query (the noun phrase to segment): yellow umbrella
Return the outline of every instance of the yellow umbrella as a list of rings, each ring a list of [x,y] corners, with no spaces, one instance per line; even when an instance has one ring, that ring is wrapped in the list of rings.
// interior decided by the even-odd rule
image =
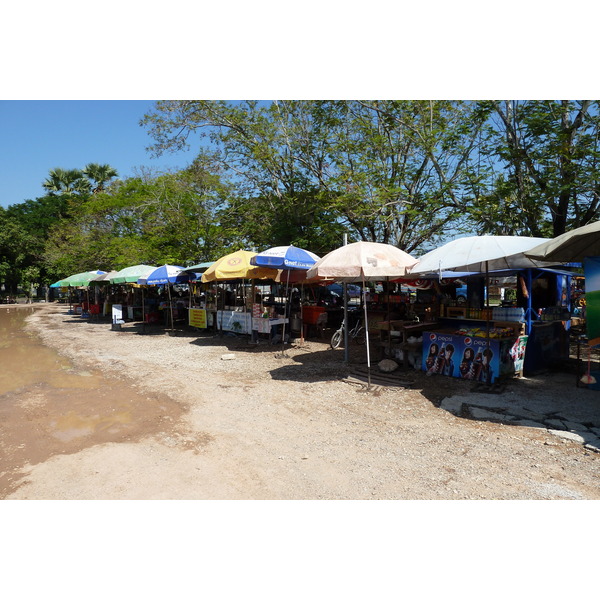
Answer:
[[[277,269],[262,267],[257,267],[250,264],[250,259],[258,253],[244,250],[240,250],[233,253],[223,256],[213,263],[202,275],[202,282],[205,283],[213,281],[222,281],[240,279],[271,279],[277,276]]]

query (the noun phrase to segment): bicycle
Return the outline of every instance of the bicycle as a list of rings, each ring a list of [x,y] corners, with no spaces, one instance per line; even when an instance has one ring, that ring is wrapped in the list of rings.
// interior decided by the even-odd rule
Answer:
[[[353,327],[348,332],[349,338],[353,339],[357,344],[361,345],[366,342],[366,332],[365,328],[362,324],[362,320],[359,318]],[[345,319],[343,319],[339,329],[333,334],[330,343],[331,348],[334,349],[339,348],[344,339]]]

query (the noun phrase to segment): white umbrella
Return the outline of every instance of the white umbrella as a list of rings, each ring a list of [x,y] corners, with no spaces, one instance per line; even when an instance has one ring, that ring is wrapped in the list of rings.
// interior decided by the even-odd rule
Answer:
[[[366,298],[365,281],[372,280],[382,280],[387,278],[402,277],[407,273],[408,269],[416,264],[417,260],[407,253],[392,245],[373,242],[361,241],[345,245],[329,253],[317,261],[307,272],[307,278],[323,277],[346,282],[361,281],[363,289],[366,338],[368,381],[370,388],[370,353]],[[346,320],[346,329],[349,324]]]
[[[563,263],[572,262],[581,262],[585,257],[592,256],[600,256],[600,220],[581,227],[565,233],[543,243],[525,252],[525,255],[532,259],[539,260],[550,260]]]
[[[118,271],[113,270],[105,273],[102,273],[90,280],[92,283],[103,282],[109,282],[111,278],[117,275]]]
[[[556,263],[530,259],[524,253],[548,240],[542,238],[515,236],[501,236],[485,235],[483,236],[472,236],[456,239],[422,256],[416,266],[411,270],[411,274],[440,273],[444,271],[485,272],[486,286],[489,288],[488,272],[493,271],[511,269],[529,269],[550,266]],[[489,334],[490,323],[489,316],[489,292],[486,296],[487,315],[486,320],[486,337],[489,345],[490,341]]]
[[[528,258],[524,253],[548,240],[541,238],[514,236],[499,236],[486,235],[482,236],[472,236],[456,239],[422,256],[414,267],[410,270],[410,274],[422,274],[446,271],[481,272],[508,269],[535,268],[553,265],[555,263]]]

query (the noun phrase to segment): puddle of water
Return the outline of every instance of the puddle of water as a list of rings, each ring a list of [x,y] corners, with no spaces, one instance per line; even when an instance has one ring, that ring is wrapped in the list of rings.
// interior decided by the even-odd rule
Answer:
[[[166,423],[172,423],[184,413],[182,407],[166,396],[147,394],[136,390],[125,382],[108,377],[102,373],[74,363],[43,344],[38,337],[24,330],[25,320],[36,307],[0,308],[0,497],[4,497],[19,486],[22,468],[27,464],[37,464],[58,453],[73,453],[98,443],[132,441],[164,430]]]

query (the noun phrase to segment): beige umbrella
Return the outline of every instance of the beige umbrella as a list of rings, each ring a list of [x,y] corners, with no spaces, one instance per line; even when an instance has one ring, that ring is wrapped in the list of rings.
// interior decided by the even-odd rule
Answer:
[[[364,295],[364,310],[366,337],[368,384],[370,389],[370,350],[366,300],[365,281],[382,280],[406,275],[407,271],[417,263],[417,259],[396,247],[388,244],[361,241],[345,245],[329,253],[319,260],[308,270],[306,275],[308,279],[316,277],[332,278],[337,281],[348,282],[354,282],[361,281]],[[346,330],[348,330],[347,315],[345,315],[346,323]]]
[[[405,275],[408,269],[418,263],[417,259],[396,247],[389,244],[359,241],[340,247],[326,255],[314,264],[306,273],[307,280],[316,277],[331,278],[337,281],[354,282],[372,280],[379,280],[395,276],[400,277]]]
[[[553,261],[556,263],[581,262],[585,257],[594,256],[600,256],[600,220],[565,233],[532,248],[523,253],[530,258],[547,261]]]

